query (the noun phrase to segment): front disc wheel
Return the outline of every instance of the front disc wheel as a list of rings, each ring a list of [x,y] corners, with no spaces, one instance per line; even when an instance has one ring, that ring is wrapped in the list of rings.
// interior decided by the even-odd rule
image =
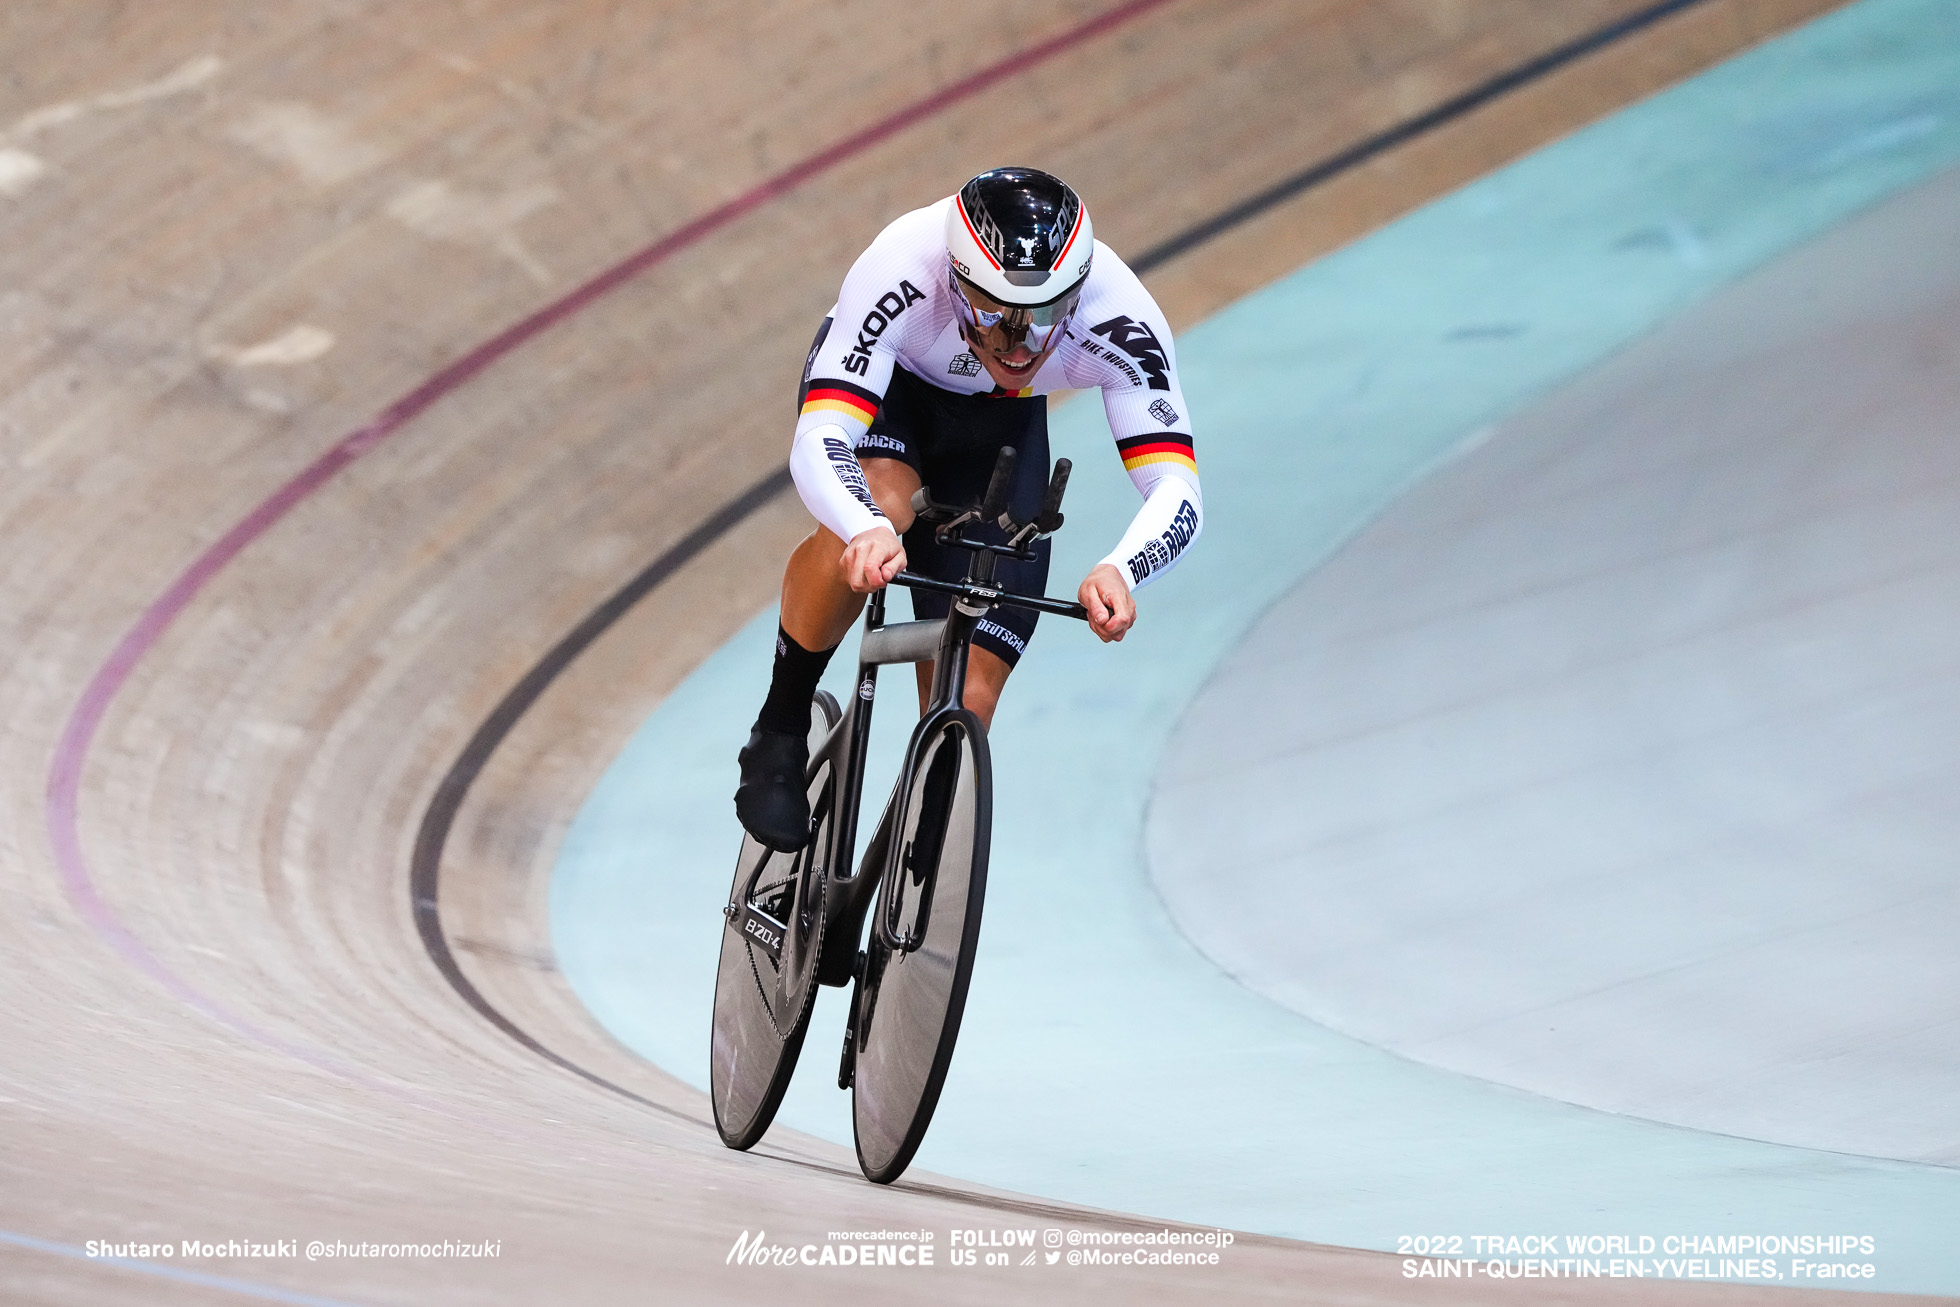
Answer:
[[[896,815],[893,850],[888,854],[856,1001],[853,1098],[854,1135],[862,1172],[876,1183],[890,1183],[905,1171],[927,1130],[950,1066],[967,995],[983,910],[990,836],[992,775],[984,728],[969,710],[952,708],[934,716],[914,739],[912,776]]]

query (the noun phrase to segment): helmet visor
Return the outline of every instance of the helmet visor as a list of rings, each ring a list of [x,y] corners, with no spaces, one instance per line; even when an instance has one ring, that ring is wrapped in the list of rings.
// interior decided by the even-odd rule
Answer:
[[[1001,304],[948,269],[955,306],[970,340],[997,354],[1004,354],[1025,343],[1035,354],[1043,352],[1055,342],[1057,332],[1065,326],[1078,305],[1082,288],[1080,283],[1059,298],[1043,305],[1030,307]]]

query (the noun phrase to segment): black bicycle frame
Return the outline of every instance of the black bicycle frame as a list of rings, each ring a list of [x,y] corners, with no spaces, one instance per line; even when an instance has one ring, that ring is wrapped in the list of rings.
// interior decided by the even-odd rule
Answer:
[[[896,799],[909,789],[917,761],[916,748],[944,709],[961,707],[971,635],[987,607],[963,600],[943,619],[884,624],[886,593],[879,590],[868,602],[854,691],[849,707],[810,759],[810,778],[827,762],[831,767],[837,805],[820,867],[837,869],[853,867],[878,667],[932,661],[935,665],[928,707],[914,733],[892,798],[861,863],[849,875],[833,875],[826,883],[828,920],[844,929],[826,936],[840,941],[831,966],[819,965],[819,979],[837,985],[848,983],[865,911],[891,857],[887,827],[896,819]],[[900,952],[917,947],[918,932],[896,940],[879,920],[882,942]],[[909,573],[894,579],[902,584],[912,579]],[[973,570],[991,573],[991,566]]]
[[[812,780],[825,762],[831,766],[837,814],[809,875],[852,868],[878,667],[931,660],[935,665],[928,703],[912,735],[896,787],[860,865],[825,880],[825,920],[843,928],[833,933],[827,925],[818,981],[838,987],[850,982],[864,914],[875,886],[896,864],[901,852],[890,847],[899,796],[909,792],[918,761],[918,751],[945,713],[962,708],[970,644],[977,622],[995,606],[1010,605],[1061,616],[1087,618],[1081,604],[1003,591],[995,584],[996,559],[1002,556],[1031,559],[1031,541],[1061,526],[1060,503],[1071,471],[1068,459],[1057,460],[1041,512],[1022,523],[1006,512],[1007,489],[1016,454],[1011,448],[1001,450],[984,503],[964,511],[933,503],[922,490],[913,502],[921,522],[938,523],[938,540],[971,551],[973,558],[963,581],[946,581],[901,571],[892,582],[953,597],[947,617],[885,625],[886,589],[874,592],[867,606],[854,691],[842,717],[812,753],[805,777]],[[922,940],[930,904],[930,883],[926,884],[911,932],[896,933],[896,920],[876,922],[882,944],[898,952],[914,951]],[[997,520],[1009,535],[1005,545],[969,539],[962,529],[969,523]]]

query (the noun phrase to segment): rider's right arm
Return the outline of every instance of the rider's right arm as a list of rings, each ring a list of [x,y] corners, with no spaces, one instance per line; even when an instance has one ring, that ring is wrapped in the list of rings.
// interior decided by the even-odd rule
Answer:
[[[829,329],[811,356],[808,382],[791,452],[791,471],[802,500],[819,522],[846,542],[870,528],[891,526],[872,498],[855,454],[856,442],[876,416],[890,382],[900,339],[931,330],[932,299],[919,285],[933,286],[920,270],[933,255],[944,261],[940,205],[902,215],[885,229],[860,256],[845,278]]]
[[[790,454],[790,470],[800,496],[812,515],[845,543],[875,526],[891,529],[891,525],[871,495],[861,467],[854,453],[854,438],[842,427],[833,423],[800,424]]]

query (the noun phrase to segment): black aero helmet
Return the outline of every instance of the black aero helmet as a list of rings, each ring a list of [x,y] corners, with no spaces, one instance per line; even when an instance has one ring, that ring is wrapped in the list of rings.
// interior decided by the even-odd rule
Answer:
[[[957,304],[970,331],[1008,333],[1003,349],[1027,339],[1031,330],[1041,339],[1027,341],[1036,350],[1046,347],[1053,330],[1072,313],[1090,269],[1094,241],[1090,219],[1076,192],[1052,175],[1030,168],[1009,167],[985,171],[964,184],[949,207],[945,229]]]

